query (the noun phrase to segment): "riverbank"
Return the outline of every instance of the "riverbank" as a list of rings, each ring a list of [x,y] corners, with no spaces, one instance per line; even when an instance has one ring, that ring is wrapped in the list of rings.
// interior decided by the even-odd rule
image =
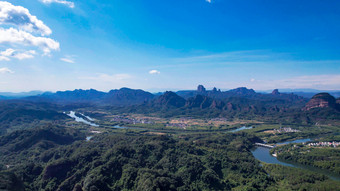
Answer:
[[[277,164],[285,166],[297,168],[306,170],[325,175],[326,176],[334,180],[339,181],[340,181],[340,175],[332,172],[331,171],[322,169],[307,165],[304,165],[297,163],[285,160],[282,160],[275,157],[270,154],[270,148],[260,147],[255,147],[251,152],[256,159],[262,162],[268,163],[271,164]],[[285,142],[285,144],[294,143],[300,143],[308,141],[310,141],[310,139],[299,139],[301,140],[297,140],[289,142]]]

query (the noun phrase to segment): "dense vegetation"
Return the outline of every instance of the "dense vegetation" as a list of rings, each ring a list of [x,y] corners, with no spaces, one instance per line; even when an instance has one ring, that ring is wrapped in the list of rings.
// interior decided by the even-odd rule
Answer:
[[[164,190],[193,190],[197,189],[216,190],[229,189],[233,187],[256,188],[265,188],[267,176],[261,169],[248,150],[251,144],[250,138],[245,135],[237,136],[233,135],[219,136],[212,138],[187,137],[186,140],[175,140],[166,136],[123,135],[104,135],[88,142],[83,141],[56,148],[49,149],[34,157],[30,157],[25,162],[19,159],[25,155],[18,154],[17,158],[21,163],[9,168],[16,173],[18,177],[22,177],[27,190],[72,190],[76,185],[80,185],[85,190],[153,190],[157,188]],[[27,149],[30,153],[38,143]],[[7,153],[3,151],[2,156],[7,159]],[[12,135],[0,138],[9,140]],[[6,146],[12,144],[4,141]]]
[[[279,165],[275,164],[263,164],[264,169],[271,177],[276,183],[276,185],[269,188],[268,190],[277,190],[281,191],[298,190],[315,191],[332,190],[339,190],[340,187],[340,183],[327,179],[324,175],[320,175],[316,173],[312,173],[308,171]]]
[[[276,188],[282,184],[283,179],[276,179],[277,175],[271,177],[266,174],[275,174],[278,167],[270,169],[262,168],[249,151],[255,141],[259,141],[257,137],[245,133],[231,134],[197,134],[185,135],[175,138],[164,136],[145,135],[133,133],[103,134],[95,136],[91,141],[85,141],[82,134],[70,129],[48,127],[36,129],[19,131],[0,137],[0,157],[2,169],[1,174],[0,189],[15,190],[92,190],[186,190],[268,190]],[[331,181],[323,176],[310,176],[308,180],[303,178],[299,181],[294,183],[293,190],[307,186],[315,186],[320,183]],[[304,171],[298,176],[305,177]]]
[[[313,148],[306,146],[302,144],[298,144],[294,145],[287,145],[280,147],[275,148],[272,152],[276,152],[279,159],[282,159],[295,162],[306,165],[310,165],[316,167],[329,170],[338,174],[340,174],[340,149],[338,148]]]
[[[59,121],[67,118],[67,116],[58,111],[57,107],[53,104],[41,103],[32,103],[24,101],[18,100],[10,100],[6,101],[0,101],[0,135],[9,132],[20,129],[26,128],[35,127],[43,121],[52,122],[58,123]]]

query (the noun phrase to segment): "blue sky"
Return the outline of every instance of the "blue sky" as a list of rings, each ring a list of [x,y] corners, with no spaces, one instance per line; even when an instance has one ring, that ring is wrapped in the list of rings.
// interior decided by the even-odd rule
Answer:
[[[70,0],[12,0],[10,1],[0,1],[0,92],[11,91],[47,90],[51,91],[81,88],[86,89],[92,88],[105,91],[123,87],[138,88],[151,91],[195,89],[198,84],[202,84],[209,88],[216,87],[223,89],[229,89],[243,86],[257,90],[264,90],[278,88],[310,88],[326,90],[340,89],[340,0],[274,0],[244,0],[240,1],[218,0],[161,0],[132,0],[128,1],[116,0],[90,0],[86,1]]]

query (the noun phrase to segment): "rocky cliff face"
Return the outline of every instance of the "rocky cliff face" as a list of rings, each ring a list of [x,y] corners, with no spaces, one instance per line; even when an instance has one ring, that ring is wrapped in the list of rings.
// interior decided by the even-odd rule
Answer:
[[[206,96],[198,95],[194,97],[188,99],[185,106],[189,108],[195,108],[200,107],[198,108],[204,109],[209,107],[210,108],[214,108],[214,109],[218,108],[219,109],[223,107],[224,105],[222,101],[215,100]]]
[[[336,109],[338,108],[338,104],[335,102],[337,102],[335,98],[329,94],[327,93],[321,93],[314,95],[312,98],[306,105],[303,109],[303,110],[307,111],[312,109],[315,108],[332,108]]]

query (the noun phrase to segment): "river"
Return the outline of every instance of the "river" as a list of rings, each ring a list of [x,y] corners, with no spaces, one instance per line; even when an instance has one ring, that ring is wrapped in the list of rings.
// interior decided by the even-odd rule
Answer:
[[[119,129],[132,129],[137,130],[152,131],[164,131],[162,130],[152,129],[148,129],[136,127],[128,127],[116,125],[117,126],[113,126],[114,128]],[[251,127],[242,126],[244,127],[241,127],[236,129],[230,130],[225,131],[228,132],[232,132],[232,133],[244,130],[250,129],[254,128],[250,126]]]
[[[80,114],[90,121],[88,121],[83,118],[77,116],[75,112],[74,111],[70,111],[70,113],[66,115],[68,115],[70,117],[75,119],[75,121],[87,124],[91,126],[98,127],[100,126],[96,124],[91,122],[89,122],[94,120],[93,119],[89,117],[84,115],[85,114]]]
[[[228,132],[232,132],[232,133],[244,130],[250,129],[254,128],[252,126],[248,127],[244,126],[230,131]]]
[[[272,156],[270,153],[271,148],[259,147],[254,147],[256,148],[251,151],[253,155],[257,160],[267,163],[284,165],[285,166],[293,167],[307,170],[311,171],[325,175],[334,180],[340,181],[340,175],[330,172],[330,171],[306,165],[303,165],[299,164],[289,161],[278,160],[277,158]],[[307,142],[312,140],[310,139],[299,139],[299,140],[283,142],[284,143],[278,143],[277,145],[287,144],[292,143],[302,143]]]

